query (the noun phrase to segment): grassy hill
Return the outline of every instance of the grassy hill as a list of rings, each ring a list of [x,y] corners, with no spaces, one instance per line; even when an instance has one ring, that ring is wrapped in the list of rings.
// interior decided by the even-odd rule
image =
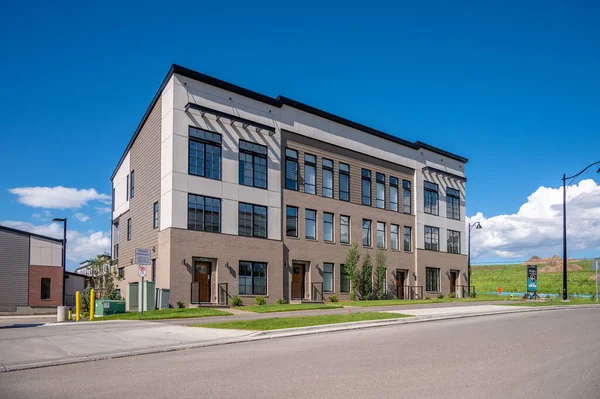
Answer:
[[[471,283],[479,293],[488,292],[496,292],[498,287],[502,287],[503,291],[522,292],[526,291],[527,265],[494,265],[492,266],[472,266],[472,272]],[[589,278],[596,275],[592,268],[592,260],[580,260],[569,263],[576,263],[584,269],[580,271],[568,271],[568,288],[569,294],[595,294],[595,281]],[[542,267],[538,266],[538,292],[546,294],[562,294],[562,272],[542,272]]]

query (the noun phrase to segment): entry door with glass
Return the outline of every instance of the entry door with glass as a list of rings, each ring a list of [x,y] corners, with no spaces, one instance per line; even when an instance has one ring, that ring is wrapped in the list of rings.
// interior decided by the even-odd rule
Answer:
[[[207,262],[196,261],[194,264],[194,285],[197,291],[197,295],[196,298],[192,298],[194,303],[194,300],[199,303],[206,302],[210,302],[210,291],[211,287],[210,282],[211,265]]]
[[[458,297],[457,288],[457,282],[459,274],[459,272],[457,271],[450,271],[450,293],[455,293]]]
[[[406,271],[404,270],[397,270],[396,273],[396,296],[400,299],[407,299],[405,298],[406,296],[404,286],[406,275]]]
[[[304,283],[305,269],[303,264],[299,264],[293,263],[292,288],[292,292],[291,299],[304,299]]]

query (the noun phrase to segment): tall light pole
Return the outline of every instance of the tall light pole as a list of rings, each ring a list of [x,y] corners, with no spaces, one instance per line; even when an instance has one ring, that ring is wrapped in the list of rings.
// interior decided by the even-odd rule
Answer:
[[[563,299],[564,301],[568,300],[567,279],[567,239],[566,216],[566,180],[570,179],[574,179],[582,174],[591,167],[600,163],[599,161],[589,165],[580,172],[575,175],[568,177],[564,173],[562,178],[563,182]],[[600,173],[600,169],[598,169],[597,173]]]
[[[66,254],[67,232],[67,218],[54,218],[53,221],[56,222],[62,222],[64,226],[63,233],[63,237],[62,266],[63,270],[62,293],[62,306],[65,306],[65,284],[66,262]]]
[[[474,223],[469,223],[468,236],[468,274],[467,283],[469,295],[470,297],[471,283],[470,285],[471,277],[471,250],[470,252],[471,244],[471,231],[473,228],[477,229],[481,229],[482,227],[479,221]]]

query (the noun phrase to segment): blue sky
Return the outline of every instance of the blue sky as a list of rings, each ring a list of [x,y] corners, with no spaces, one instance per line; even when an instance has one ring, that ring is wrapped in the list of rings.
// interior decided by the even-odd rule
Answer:
[[[211,2],[163,3],[105,2],[93,5],[79,2],[10,2],[3,6],[0,27],[1,77],[0,166],[5,172],[0,184],[0,222],[29,223],[40,232],[55,232],[46,215],[67,216],[81,247],[70,255],[71,263],[105,245],[111,225],[102,194],[110,194],[110,174],[171,63],[177,63],[271,96],[281,94],[412,141],[421,140],[469,158],[467,214],[487,225],[474,239],[473,248],[476,261],[517,260],[536,254],[549,255],[560,252],[554,226],[539,225],[542,219],[561,220],[556,211],[557,191],[538,191],[540,187],[559,188],[563,173],[572,174],[600,158],[600,25],[600,6],[595,2],[530,1],[526,2],[402,2],[398,3],[306,2],[293,6],[277,2]],[[581,204],[574,202],[573,256],[600,256],[600,213],[600,187],[592,182],[569,191]],[[8,189],[39,186],[97,190],[80,208],[48,209],[23,204],[23,198]],[[538,194],[528,208],[549,208],[545,214],[518,213],[534,192]],[[535,238],[519,250],[517,236],[524,231]],[[600,182],[594,168],[581,178]],[[589,234],[577,235],[584,225]],[[88,217],[77,221],[76,212]]]

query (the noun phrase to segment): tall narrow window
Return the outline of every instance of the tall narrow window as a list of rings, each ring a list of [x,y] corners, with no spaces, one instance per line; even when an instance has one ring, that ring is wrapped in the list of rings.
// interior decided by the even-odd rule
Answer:
[[[333,161],[328,159],[322,158],[322,196],[324,197],[333,198]]]
[[[366,169],[362,169],[361,174],[361,188],[362,204],[370,206],[371,204],[371,172]]]
[[[393,211],[398,211],[398,179],[394,177],[390,177],[390,202],[389,209]]]
[[[447,217],[451,219],[460,220],[460,193],[458,190],[448,187],[446,188],[447,208]]]
[[[314,210],[306,209],[305,212],[305,238],[307,239],[316,240],[316,211]]]
[[[426,268],[426,291],[437,292],[441,291],[440,290],[440,269],[438,268]]]
[[[220,232],[221,200],[214,198],[196,195],[192,194],[188,194],[188,229],[194,230],[214,232]]]
[[[240,261],[239,266],[239,295],[267,295],[267,263],[255,262]]]
[[[439,228],[435,227],[428,226],[424,226],[425,242],[425,249],[430,250],[439,251]]]
[[[363,219],[362,224],[362,236],[363,246],[365,246],[370,247],[371,245],[372,236],[371,229],[371,220]]]
[[[382,222],[377,222],[377,247],[380,248],[386,248],[386,227],[385,229],[386,224]]]
[[[333,225],[333,221],[334,215],[331,213],[324,212],[323,215],[323,239],[324,241],[333,242],[334,240]]]
[[[339,163],[339,199],[345,201],[350,201],[349,195],[350,185],[349,181],[350,179],[350,172],[349,165],[344,163]]]
[[[130,178],[130,198],[133,198],[135,193],[135,171],[131,171]]]
[[[221,180],[221,150],[222,138],[220,134],[203,130],[189,126],[189,152],[188,156],[189,164],[189,174],[195,175],[217,180]]]
[[[411,182],[406,180],[403,180],[403,212],[407,214],[411,214]]]
[[[297,151],[290,149],[286,148],[285,154],[286,154],[285,182],[285,188],[292,190],[298,190],[298,155]]]
[[[239,205],[238,222],[239,220],[238,233],[239,235],[263,238],[267,238],[267,207],[249,204],[240,202]]]
[[[378,208],[385,209],[385,175],[384,175],[380,173],[376,173],[376,207]]]
[[[340,266],[340,292],[349,292],[350,290],[350,279],[346,271],[345,266],[346,265],[342,264]]]
[[[298,237],[298,208],[291,206],[286,206],[286,235],[292,237]]]
[[[410,227],[405,226],[404,229],[404,251],[412,251],[412,228]]]
[[[438,185],[424,180],[424,212],[430,214],[435,215],[439,215],[439,200]]]
[[[399,226],[395,224],[391,224],[391,248],[395,250],[399,250]]]
[[[41,278],[41,299],[44,300],[50,300],[51,298],[51,278]]]
[[[156,201],[153,205],[153,227],[154,229],[158,228],[159,214],[159,203],[157,202]]]
[[[152,259],[151,262],[152,276],[152,280],[150,281],[156,282],[156,259]]]
[[[130,177],[131,176],[127,175],[126,180],[126,198],[127,202],[129,200],[130,190]]]
[[[447,233],[448,234],[447,239],[447,252],[456,254],[460,254],[460,232],[458,231],[448,230]]]
[[[311,194],[316,194],[316,157],[313,155],[305,154],[304,159],[305,163],[304,166],[304,192]]]
[[[130,217],[127,221],[127,241],[129,241],[131,240],[131,236],[132,224],[131,219]]]
[[[267,188],[267,147],[259,144],[243,140],[239,140],[239,180],[240,184],[250,186],[261,188]]]
[[[112,258],[115,260],[119,258],[119,248],[120,232],[119,223],[115,223],[117,224],[114,224],[114,243],[115,243],[113,247]]]
[[[340,242],[345,244],[349,244],[350,242],[350,217],[348,216],[341,215],[340,218]]]
[[[326,292],[334,292],[334,264],[332,263],[324,263],[323,266],[323,291]]]

